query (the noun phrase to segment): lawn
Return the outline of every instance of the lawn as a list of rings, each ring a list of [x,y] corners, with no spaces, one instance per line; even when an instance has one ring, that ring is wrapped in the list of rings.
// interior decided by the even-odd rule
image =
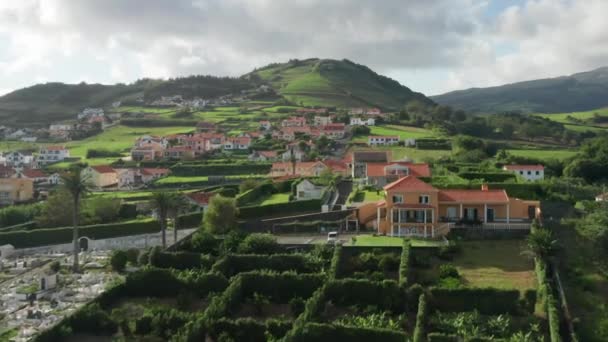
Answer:
[[[426,138],[435,136],[435,132],[421,128],[408,126],[392,125],[388,125],[386,126],[374,126],[370,127],[371,130],[370,135],[383,136],[399,136],[401,140],[413,138]],[[368,135],[365,136],[359,136],[352,140],[355,142],[368,142]]]
[[[557,159],[561,160],[569,158],[573,156],[577,153],[575,150],[561,149],[563,150],[551,149],[511,149],[507,150],[508,153],[516,156],[532,158],[541,159]]]
[[[481,241],[468,241],[458,242],[462,247],[462,253],[454,258],[452,264],[456,266],[466,285],[473,287],[491,287],[505,289],[518,289],[522,292],[527,289],[534,289],[536,286],[536,280],[533,268],[533,261],[529,257],[522,255],[522,251],[525,250],[525,241],[521,240],[485,240]]]
[[[378,191],[372,190],[374,191],[367,190],[369,191],[358,191],[352,199],[352,202],[356,203],[367,202],[375,202],[381,200],[385,199],[384,198],[382,191]]]
[[[277,194],[272,194],[261,198],[254,202],[248,203],[247,202],[246,206],[258,206],[276,204],[289,202],[290,193],[275,193]]]
[[[403,246],[403,242],[404,238],[398,237],[383,236],[365,235],[357,235],[354,244],[351,240],[348,244],[354,246],[377,247],[399,247]],[[426,240],[410,239],[411,245],[419,247],[440,246],[445,243],[441,241]]]
[[[159,179],[154,183],[156,184],[167,185],[184,184],[196,182],[203,182],[208,181],[208,176],[194,176],[190,177],[180,176],[170,176]],[[232,175],[224,176],[228,179],[235,178],[258,178],[264,175],[251,175]]]

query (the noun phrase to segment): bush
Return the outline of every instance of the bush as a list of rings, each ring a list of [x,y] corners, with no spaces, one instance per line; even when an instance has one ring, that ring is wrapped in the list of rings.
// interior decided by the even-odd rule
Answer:
[[[37,204],[25,205],[11,206],[4,208],[0,209],[0,227],[7,227],[21,224],[33,221],[35,217],[39,215],[42,209],[42,204],[38,203]]]
[[[257,342],[259,341],[276,340],[284,336],[291,327],[291,323],[289,322],[272,319],[262,322],[257,321],[251,318],[243,318],[232,320],[224,318],[210,322],[209,335],[213,340],[221,341]]]
[[[311,341],[322,342],[326,341],[331,342],[338,341],[361,342],[373,341],[394,342],[399,342],[406,341],[406,335],[402,332],[385,329],[371,329],[337,325],[314,323],[307,323],[300,326],[296,326],[287,336],[285,340],[289,342],[306,342]]]
[[[439,277],[440,279],[447,278],[460,278],[460,275],[457,269],[454,265],[450,264],[441,264],[439,268]]]
[[[275,236],[270,234],[258,233],[254,233],[247,236],[240,244],[238,249],[240,253],[247,254],[273,254],[281,251],[282,247],[278,243]]]
[[[193,269],[208,269],[213,265],[213,261],[209,256],[198,253],[186,252],[164,252],[154,249],[149,258],[150,265],[160,268],[172,268],[180,270]]]
[[[249,203],[255,202],[261,198],[277,192],[272,182],[268,181],[263,183],[248,190],[242,191],[236,198],[236,202],[238,207],[244,206]]]
[[[125,269],[127,261],[128,261],[128,257],[126,252],[122,250],[116,250],[114,251],[113,251],[110,259],[110,263],[113,270],[117,272],[121,272]]]
[[[56,273],[60,271],[61,265],[59,261],[52,261],[50,265],[50,270],[54,273]]]
[[[399,284],[404,286],[408,286],[408,278],[409,270],[411,259],[410,255],[411,253],[411,246],[408,240],[404,240],[400,261],[399,270]]]
[[[149,252],[150,251],[146,250],[140,253],[137,260],[138,265],[143,266],[148,264],[149,262]]]
[[[67,319],[68,324],[74,333],[79,333],[101,335],[111,335],[115,333],[118,327],[116,323],[111,319],[109,314],[103,310],[101,308],[96,302],[83,307]]]
[[[13,245],[16,248],[23,248],[68,243],[72,241],[72,227],[64,227],[62,228],[40,229],[29,231],[20,231],[0,233],[0,240],[4,243]],[[94,239],[101,239],[133,235],[156,233],[160,231],[160,227],[158,221],[151,219],[147,220],[85,226],[79,227],[79,235],[88,237]]]
[[[339,277],[340,275],[340,268],[342,256],[343,247],[340,245],[336,245],[338,246],[335,246],[333,255],[331,260],[330,269],[329,268],[328,275],[329,279],[335,279]]]
[[[131,248],[127,250],[126,249],[127,261],[133,265],[137,265],[140,252],[140,250],[136,248]]]
[[[118,151],[114,151],[106,149],[87,149],[86,156],[87,159],[96,158],[105,158],[122,157],[122,153]]]
[[[516,181],[516,177],[514,173],[494,172],[462,172],[457,174],[462,178],[469,180],[474,180],[478,179],[483,180],[486,182],[495,182],[497,183],[511,181]]]
[[[298,316],[304,311],[306,302],[300,297],[293,297],[289,302],[290,310],[294,317]]]
[[[218,250],[222,240],[217,239],[214,235],[206,231],[202,230],[198,230],[197,232],[193,234],[191,241],[191,246],[192,250],[198,252],[206,254],[210,254],[214,255],[218,254]]]
[[[203,212],[193,212],[195,213],[190,213],[179,216],[178,221],[179,219],[179,227],[182,229],[199,227],[203,216]]]
[[[332,301],[335,305],[348,307],[352,305],[365,306],[376,306],[383,311],[390,311],[394,313],[403,313],[406,309],[407,300],[405,291],[399,286],[397,282],[390,280],[385,280],[380,282],[361,279],[342,279],[330,281],[326,285],[326,291],[325,295],[327,299]]]

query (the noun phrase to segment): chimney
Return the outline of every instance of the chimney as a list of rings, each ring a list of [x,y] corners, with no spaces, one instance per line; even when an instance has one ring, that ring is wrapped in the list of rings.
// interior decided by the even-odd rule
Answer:
[[[488,191],[489,187],[488,189],[488,184],[485,183],[481,185],[481,190],[484,191]]]

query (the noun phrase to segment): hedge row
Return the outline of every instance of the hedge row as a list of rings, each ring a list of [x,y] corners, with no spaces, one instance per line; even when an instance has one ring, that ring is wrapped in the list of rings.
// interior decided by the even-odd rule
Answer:
[[[434,332],[436,333],[428,333],[427,338],[428,342],[457,342],[461,341],[460,337],[457,335],[450,334],[438,333]]]
[[[156,119],[148,119],[150,118],[144,120],[140,119],[121,119],[120,122],[121,125],[133,127],[173,127],[190,126],[194,127],[199,122],[195,120],[178,120]]]
[[[161,269],[152,267],[148,267],[143,270],[130,274],[125,281],[122,296],[133,297],[155,297],[174,296],[184,291],[191,291],[202,297],[212,292],[217,292],[222,291],[228,287],[228,280],[221,275],[213,273],[206,273],[199,271],[174,271],[167,269]]]
[[[402,332],[392,330],[384,329],[361,328],[357,327],[316,323],[307,323],[300,326],[296,326],[284,340],[288,342],[307,342],[309,341],[322,342],[326,341],[331,342],[339,341],[360,342],[376,341],[391,342],[401,342],[406,341],[406,335]]]
[[[460,288],[456,289],[440,288],[433,288],[430,290],[431,296],[431,300],[433,308],[443,312],[459,312],[476,310],[483,314],[494,315],[509,313],[510,314],[516,313],[520,311],[519,294],[519,290],[506,290],[490,288]]]
[[[249,163],[245,164],[220,164],[198,165],[190,165],[178,164],[172,167],[171,168],[172,174],[176,176],[203,176],[226,175],[263,174],[267,174],[271,171],[272,164],[268,163]]]
[[[178,220],[179,222],[179,227],[182,228],[195,228],[201,226],[202,219],[203,217],[203,213],[201,212],[192,212],[194,213],[190,213],[179,216]]]
[[[292,323],[288,321],[283,321],[275,319],[271,319],[261,322],[251,318],[241,318],[234,320],[222,318],[210,323],[207,329],[209,335],[213,341],[219,341],[220,336],[229,336],[233,341],[246,342],[252,342],[267,341],[269,336],[276,340],[281,338],[292,328]]]
[[[409,269],[412,258],[411,257],[411,246],[409,241],[404,239],[401,255],[399,270],[399,284],[403,286],[408,286],[408,281]]]
[[[310,258],[306,255],[298,254],[285,254],[263,255],[252,254],[244,255],[235,255],[231,254],[225,256],[216,262],[212,267],[212,271],[221,273],[228,277],[244,272],[264,269],[281,272],[288,271],[295,271],[299,273],[306,273],[319,272],[321,265]]]
[[[210,256],[198,253],[186,252],[163,252],[156,248],[155,247],[149,255],[149,265],[160,268],[171,268],[179,270],[196,269],[202,269],[206,270],[210,269],[213,264],[213,260]]]
[[[397,282],[392,280],[385,280],[380,282],[372,281],[365,279],[342,279],[330,281],[326,285],[325,294],[326,298],[336,305],[347,307],[353,305],[370,306],[376,306],[383,311],[390,311],[394,313],[402,313],[406,311],[407,299],[407,295],[403,288],[399,286]]]
[[[421,294],[419,298],[418,311],[417,310],[415,330],[414,328],[413,342],[422,342],[426,341],[426,331],[427,309],[427,305],[426,298],[425,294]]]
[[[17,248],[24,248],[67,243],[72,241],[73,227],[63,227],[59,228],[40,229],[29,231],[22,231],[6,232],[0,233],[0,240],[4,244],[10,244]],[[160,231],[160,226],[157,220],[147,219],[149,220],[92,225],[79,227],[79,236],[94,239],[102,239],[142,234],[156,233]]]
[[[549,325],[550,341],[553,342],[561,342],[560,329],[560,320],[559,311],[557,307],[557,302],[550,292],[547,297],[547,316]]]
[[[330,267],[328,273],[328,278],[331,280],[336,279],[339,277],[340,273],[340,268],[343,251],[343,247],[340,245],[336,245],[338,246],[335,246],[333,255],[331,261]]]
[[[325,221],[317,220],[315,221],[295,221],[287,223],[281,223],[273,225],[272,230],[274,234],[304,233],[317,233],[324,232],[328,231],[332,229],[338,230],[344,222],[343,220],[331,221]],[[323,231],[320,229],[322,228],[326,229]]]
[[[239,208],[239,218],[244,219],[256,219],[261,217],[265,217],[278,215],[287,216],[291,214],[305,213],[307,212],[320,211],[321,207],[321,203],[319,199],[312,199],[310,200],[294,201],[285,203],[281,203],[258,206],[248,206]]]
[[[279,303],[288,303],[289,300],[296,297],[305,298],[309,298],[318,288],[322,286],[325,279],[324,275],[316,274],[297,274],[293,272],[276,273],[272,272],[256,272],[248,272],[240,274],[243,280],[242,294],[243,298],[251,298],[255,292],[267,296],[273,301]]]
[[[469,180],[482,179],[487,182],[498,182],[515,181],[516,177],[513,173],[491,172],[461,172],[457,174],[462,178]]]
[[[236,196],[236,203],[238,207],[244,206],[249,203],[254,202],[265,196],[270,195],[276,192],[278,192],[272,182],[265,182],[247,191]]]

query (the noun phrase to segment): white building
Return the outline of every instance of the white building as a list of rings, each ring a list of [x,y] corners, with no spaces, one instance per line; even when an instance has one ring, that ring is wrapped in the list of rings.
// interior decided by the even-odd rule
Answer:
[[[313,120],[315,126],[325,126],[333,123],[333,118],[330,116],[315,116]]]
[[[88,118],[97,117],[102,117],[106,114],[104,114],[104,110],[101,108],[86,108],[79,113],[78,112],[77,118],[80,120]]]
[[[393,145],[398,144],[400,140],[400,136],[369,136],[368,139],[368,145],[371,146],[376,146]]]
[[[52,146],[40,147],[39,153],[37,159],[38,164],[43,165],[58,162],[70,157],[70,153],[68,149],[63,146],[57,145]]]
[[[355,126],[355,125],[362,126],[374,126],[375,124],[375,119],[373,118],[369,118],[365,119],[357,117],[355,117],[350,119],[350,125]]]
[[[313,184],[313,183],[308,180],[304,180],[297,184],[296,191],[296,196],[297,200],[316,199],[321,198],[326,187]]]
[[[34,162],[34,157],[31,152],[12,151],[5,154],[4,157],[6,161],[6,165],[14,167],[26,167],[31,166]]]
[[[506,165],[502,167],[504,171],[510,171],[514,173],[520,177],[528,181],[536,181],[544,179],[544,165]]]

